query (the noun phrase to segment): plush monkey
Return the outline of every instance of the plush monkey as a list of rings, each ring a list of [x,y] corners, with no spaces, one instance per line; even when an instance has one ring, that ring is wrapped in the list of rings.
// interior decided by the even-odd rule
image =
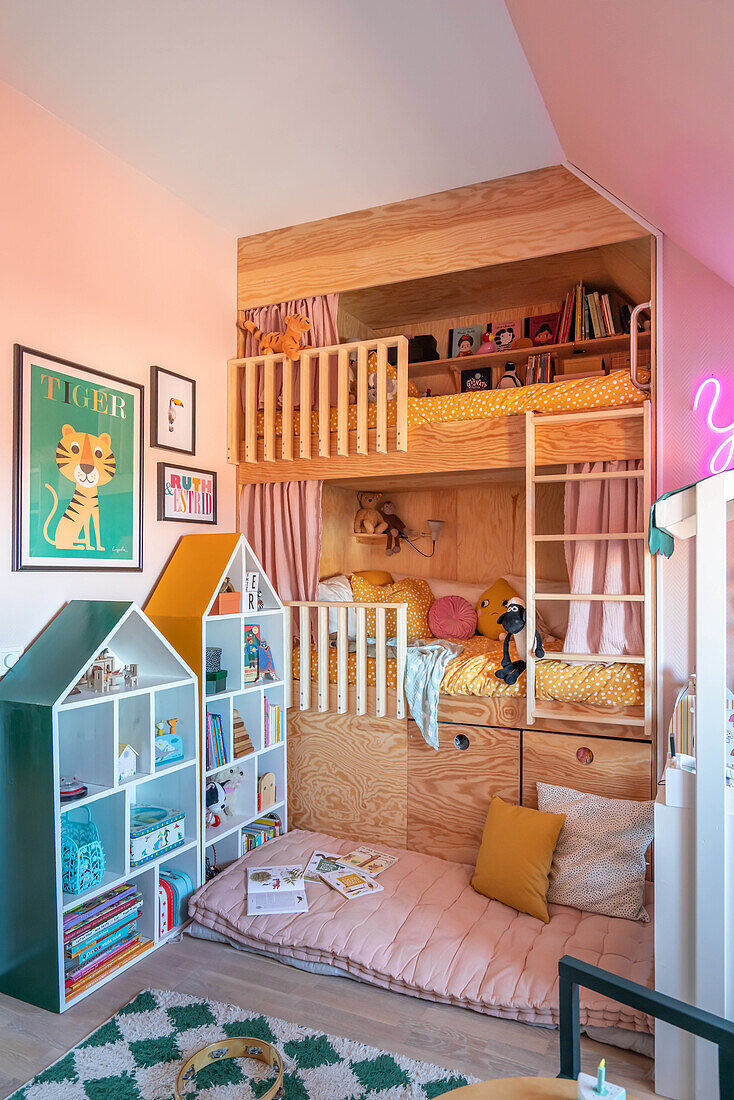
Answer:
[[[495,673],[496,677],[502,680],[509,686],[514,685],[526,667],[526,662],[521,656],[528,653],[528,646],[526,625],[527,617],[525,602],[519,598],[502,601],[506,610],[497,619],[498,624],[506,631],[504,635],[502,665]],[[545,653],[540,633],[536,628],[534,642],[534,656],[538,659],[543,659]],[[519,659],[515,661],[511,661],[509,648],[511,635],[514,635]]]
[[[386,525],[387,533],[386,555],[396,554],[400,552],[400,538],[404,533],[406,529],[406,525],[396,513],[394,503],[388,500],[383,502],[378,509]]]
[[[382,493],[357,492],[359,506],[354,521],[354,533],[380,534],[387,531],[387,524],[382,517],[378,508],[378,504],[382,497]]]

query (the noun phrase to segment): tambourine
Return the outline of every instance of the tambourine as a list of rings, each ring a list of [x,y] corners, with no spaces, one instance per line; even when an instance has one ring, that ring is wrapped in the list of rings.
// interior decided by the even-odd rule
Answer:
[[[196,1052],[185,1062],[178,1074],[174,1094],[175,1100],[184,1100],[181,1090],[185,1083],[191,1082],[197,1072],[213,1063],[224,1059],[245,1057],[254,1059],[276,1067],[278,1072],[274,1085],[258,1100],[274,1100],[284,1095],[283,1084],[284,1067],[283,1058],[279,1050],[267,1042],[251,1037],[234,1037],[209,1044]]]

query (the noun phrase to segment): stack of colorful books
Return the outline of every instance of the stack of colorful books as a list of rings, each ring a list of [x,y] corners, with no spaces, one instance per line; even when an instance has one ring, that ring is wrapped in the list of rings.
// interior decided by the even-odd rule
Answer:
[[[538,383],[546,383],[552,381],[552,362],[550,353],[544,352],[545,353],[536,354],[529,356],[527,365],[526,380],[527,385]]]
[[[64,935],[65,988],[66,1001],[73,998],[152,946],[151,941],[141,937],[137,929],[137,921],[143,907],[143,900],[134,883],[124,883],[67,912],[63,921]]]
[[[263,747],[266,748],[281,742],[282,738],[281,706],[271,703],[265,695],[264,700],[263,733]]]
[[[556,337],[556,343],[575,342],[629,333],[630,326],[631,308],[615,292],[603,293],[597,291],[589,292],[580,281],[567,295],[560,313]]]
[[[279,836],[281,831],[281,823],[277,815],[267,815],[254,821],[242,829],[242,837],[241,854],[245,854],[257,847]]]
[[[207,743],[207,770],[217,769],[227,764],[227,758],[223,735],[223,731],[221,715],[207,711],[206,721]]]

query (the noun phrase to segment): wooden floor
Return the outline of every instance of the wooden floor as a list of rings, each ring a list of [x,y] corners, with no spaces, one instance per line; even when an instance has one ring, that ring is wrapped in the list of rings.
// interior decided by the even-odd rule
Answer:
[[[495,1019],[466,1010],[396,994],[347,979],[311,975],[277,962],[238,952],[224,945],[185,938],[167,945],[63,1015],[55,1015],[0,995],[0,1096],[4,1097],[66,1052],[145,987],[162,988],[207,997],[285,1019],[486,1079],[527,1074],[555,1076],[558,1070],[557,1031]],[[607,1057],[607,1078],[626,1086],[639,1100],[652,1098],[652,1062],[640,1056],[583,1040],[583,1069],[594,1070],[601,1056]]]

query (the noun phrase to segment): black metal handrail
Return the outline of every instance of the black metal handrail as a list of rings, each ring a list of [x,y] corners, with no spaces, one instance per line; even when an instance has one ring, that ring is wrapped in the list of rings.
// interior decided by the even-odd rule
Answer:
[[[569,956],[563,956],[559,962],[559,1023],[560,1069],[559,1077],[576,1081],[580,1071],[580,1024],[579,989],[583,987],[629,1007],[646,1013],[658,1019],[716,1044],[718,1048],[719,1100],[734,1100],[734,1022],[728,1021],[709,1012]]]

